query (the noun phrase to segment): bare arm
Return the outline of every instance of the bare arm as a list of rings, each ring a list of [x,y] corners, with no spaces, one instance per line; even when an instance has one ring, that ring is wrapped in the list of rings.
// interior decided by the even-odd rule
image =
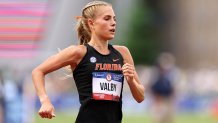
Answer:
[[[115,50],[116,48],[122,55],[124,59],[124,64],[122,68],[123,72],[124,75],[127,81],[130,88],[132,94],[135,100],[139,103],[143,101],[144,99],[144,87],[141,83],[138,76],[137,72],[135,71],[134,62],[130,53],[128,49],[129,48],[127,48],[123,46],[115,46]]]
[[[49,99],[46,93],[45,87],[45,83],[44,81],[45,75],[51,72],[61,68],[68,65],[71,65],[72,68],[75,68],[76,66],[80,61],[86,52],[85,47],[86,46],[71,46],[65,49],[57,54],[50,57],[45,61],[34,69],[32,72],[32,77],[36,91],[37,94],[40,100],[42,106],[41,107],[39,111],[40,116],[43,118],[47,118],[51,119],[54,114],[54,108]]]

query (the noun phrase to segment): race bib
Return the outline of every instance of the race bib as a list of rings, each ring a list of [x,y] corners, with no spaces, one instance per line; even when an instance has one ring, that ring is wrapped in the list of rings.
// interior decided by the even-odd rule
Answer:
[[[119,101],[121,93],[122,86],[123,74],[118,74],[106,72],[93,72],[92,87],[93,95],[93,99],[98,100],[104,100]]]

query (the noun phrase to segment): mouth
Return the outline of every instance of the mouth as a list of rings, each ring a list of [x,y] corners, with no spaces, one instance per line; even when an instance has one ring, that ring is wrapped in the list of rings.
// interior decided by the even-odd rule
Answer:
[[[111,32],[115,33],[115,29],[110,29],[112,30],[108,30]]]

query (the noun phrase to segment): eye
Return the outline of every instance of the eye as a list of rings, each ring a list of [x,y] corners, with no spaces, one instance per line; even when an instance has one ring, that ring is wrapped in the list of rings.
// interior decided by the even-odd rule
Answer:
[[[103,19],[107,21],[111,19],[108,18]]]
[[[103,18],[105,19],[104,20],[108,21],[109,19],[110,21],[110,17],[108,16],[107,16]]]

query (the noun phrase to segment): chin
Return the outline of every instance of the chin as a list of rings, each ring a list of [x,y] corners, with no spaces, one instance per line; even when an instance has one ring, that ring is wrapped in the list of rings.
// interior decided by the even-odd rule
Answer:
[[[111,40],[115,37],[105,37],[104,40]]]
[[[114,36],[110,36],[109,35],[108,40],[111,40],[116,36],[112,35]]]
[[[108,35],[101,38],[103,38],[103,39],[107,40],[111,40],[116,36],[112,35]]]
[[[107,39],[110,40],[111,40],[115,37],[111,37],[109,38]]]

